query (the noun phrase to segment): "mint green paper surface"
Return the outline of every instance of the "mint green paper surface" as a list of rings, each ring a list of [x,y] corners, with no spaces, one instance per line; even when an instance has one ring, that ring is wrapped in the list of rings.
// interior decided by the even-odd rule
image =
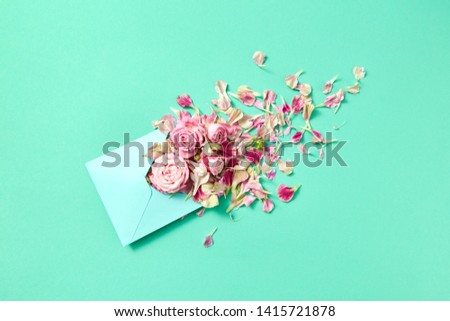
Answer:
[[[450,99],[449,20],[450,2],[444,1],[110,1],[8,1],[0,1],[0,126],[1,130],[0,187],[0,300],[341,300],[450,300],[450,156],[448,138]],[[123,249],[84,164],[100,155],[106,141],[122,142],[123,132],[130,132],[132,141],[152,131],[151,122],[169,111],[177,95],[187,92],[204,111],[215,94],[214,85],[219,78],[228,82],[232,91],[244,83],[257,90],[272,89],[287,98],[292,94],[282,81],[285,76],[304,68],[302,80],[311,83],[317,103],[323,99],[322,84],[339,73],[338,87],[353,84],[351,69],[358,64],[368,70],[359,95],[349,95],[336,116],[329,110],[320,110],[313,121],[320,131],[348,121],[335,137],[348,142],[340,153],[349,166],[307,168],[300,165],[289,178],[278,173],[275,181],[265,185],[273,192],[279,183],[304,185],[290,204],[275,200],[275,210],[270,214],[263,213],[260,204],[236,212],[236,223],[225,214],[226,203],[198,218],[194,214],[176,222]],[[267,52],[267,68],[256,68],[251,58],[255,49]],[[203,239],[214,227],[218,227],[212,248],[203,248]]]

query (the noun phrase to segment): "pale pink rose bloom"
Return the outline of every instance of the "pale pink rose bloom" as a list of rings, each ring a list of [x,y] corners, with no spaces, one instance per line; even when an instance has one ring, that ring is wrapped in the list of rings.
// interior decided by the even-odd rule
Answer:
[[[188,94],[184,94],[177,97],[176,100],[179,106],[183,107],[192,107],[193,105],[193,103],[191,98]]]
[[[274,207],[273,201],[268,198],[266,198],[265,200],[264,198],[263,205],[263,211],[268,213],[272,211]]]
[[[221,144],[228,140],[227,139],[230,128],[229,124],[223,123],[215,123],[217,124],[212,124],[208,126],[207,131],[207,135],[209,140],[214,143]]]
[[[333,108],[340,105],[344,98],[344,92],[341,88],[337,93],[329,96],[325,99],[324,105],[329,108]]]
[[[252,57],[254,61],[257,66],[262,67],[264,66],[264,62],[266,58],[266,57],[264,53],[260,51],[256,51],[253,55],[253,57]]]
[[[171,194],[181,191],[188,183],[189,177],[189,169],[187,163],[172,153],[168,153],[157,158],[152,165],[148,177],[153,187],[159,191],[166,194],[170,193]]]
[[[288,202],[293,198],[294,194],[298,189],[301,185],[300,185],[293,187],[289,187],[283,184],[282,184],[278,186],[277,190],[277,194],[280,200],[284,202]]]

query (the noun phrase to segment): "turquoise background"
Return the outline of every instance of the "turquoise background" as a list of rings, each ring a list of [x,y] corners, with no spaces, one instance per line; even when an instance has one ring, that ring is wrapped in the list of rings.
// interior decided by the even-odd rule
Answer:
[[[0,1],[0,124],[1,131],[0,186],[0,299],[37,300],[309,300],[450,300],[450,248],[448,119],[449,115],[449,21],[450,3],[446,1],[179,1],[4,1]],[[266,215],[259,207],[237,211],[238,222],[231,222],[222,207],[206,212],[204,217],[190,216],[157,232],[130,247],[122,248],[83,163],[101,155],[101,144],[111,140],[122,141],[123,132],[130,132],[133,140],[151,131],[151,121],[166,113],[177,95],[187,91],[203,109],[215,95],[214,84],[219,78],[228,82],[232,91],[244,83],[259,91],[269,88],[289,97],[282,78],[303,68],[306,72],[302,79],[313,86],[317,103],[323,98],[320,90],[324,82],[336,74],[342,75],[337,87],[353,83],[351,69],[356,65],[365,66],[368,73],[359,96],[349,96],[337,115],[321,109],[314,123],[323,131],[346,120],[348,124],[335,136],[348,142],[341,152],[349,167],[296,168],[293,177],[277,176],[277,182],[267,186],[273,190],[277,183],[303,184],[302,190],[289,205],[275,200],[276,211]],[[265,71],[256,67],[251,60],[254,50],[263,50],[269,57]],[[214,246],[206,250],[202,245],[204,236],[217,225]]]

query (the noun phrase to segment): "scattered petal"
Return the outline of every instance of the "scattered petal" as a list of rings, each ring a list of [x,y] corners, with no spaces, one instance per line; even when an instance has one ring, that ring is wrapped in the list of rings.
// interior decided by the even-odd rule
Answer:
[[[282,161],[284,160],[279,159],[277,163],[278,163],[278,167],[280,171],[287,175],[290,175],[293,171],[293,165],[292,161],[288,160],[286,161]]]
[[[299,90],[302,96],[309,96],[311,92],[311,90],[312,90],[310,85],[305,83],[303,83],[299,86]]]
[[[256,51],[253,55],[253,59],[256,65],[260,67],[264,67],[265,66],[264,64],[266,57],[264,53],[260,51]]]
[[[204,214],[206,208],[202,207],[204,208],[202,208],[198,211],[197,211],[196,215],[199,217],[202,217]]]
[[[304,155],[309,154],[308,150],[306,149],[305,145],[304,145],[300,143],[297,146],[298,149],[300,153]]]
[[[205,248],[209,247],[213,245],[213,238],[212,238],[214,233],[216,232],[217,228],[217,227],[208,235],[207,235],[203,243],[203,244]]]
[[[264,198],[263,205],[263,211],[268,213],[272,211],[274,207],[273,201],[268,198],[266,198],[265,200]]]
[[[285,77],[285,82],[287,86],[293,89],[296,89],[298,85],[298,77],[301,75],[302,71],[303,70],[299,70],[295,75],[289,75]]]
[[[251,195],[247,195],[244,197],[243,204],[247,207],[248,207],[255,201],[256,197]]]
[[[323,159],[323,145],[319,150],[319,158],[322,159]]]
[[[191,98],[188,94],[184,94],[180,96],[177,96],[176,100],[179,106],[184,108],[187,107],[192,107],[193,105],[192,99]]]
[[[325,94],[329,94],[331,91],[334,83],[338,76],[336,76],[338,75],[334,76],[331,80],[327,81],[323,88],[323,93]]]
[[[297,132],[292,136],[291,141],[296,144],[299,143],[303,135],[303,132],[299,131],[300,132]]]
[[[294,113],[295,114],[296,114],[300,113],[303,108],[305,104],[304,100],[302,96],[294,96],[292,100],[292,109]]]
[[[356,94],[360,92],[360,85],[357,81],[353,86],[350,86],[346,88],[347,92],[351,93],[352,94]]]
[[[319,142],[323,142],[324,140],[324,139],[320,132],[313,130],[312,129],[313,138],[313,142],[315,143]]]
[[[276,174],[276,170],[274,169],[272,170],[266,174],[266,175],[269,180],[273,180]]]
[[[356,80],[359,80],[365,77],[365,72],[364,67],[355,66],[353,69],[353,73]]]
[[[314,105],[310,104],[306,104],[303,109],[303,117],[306,122],[309,122],[310,119],[313,111],[314,111],[315,108]]]
[[[273,104],[275,102],[276,96],[275,92],[274,92],[271,90],[264,90],[263,95],[264,103],[267,105]]]
[[[278,186],[277,190],[277,194],[280,200],[284,202],[288,202],[292,200],[293,197],[295,192],[302,186],[300,185],[298,185],[294,187],[289,187],[283,184],[282,184]]]

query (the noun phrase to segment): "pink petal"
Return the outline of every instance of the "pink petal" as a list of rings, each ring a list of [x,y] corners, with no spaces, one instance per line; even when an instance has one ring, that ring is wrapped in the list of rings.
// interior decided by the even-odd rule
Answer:
[[[356,80],[360,80],[360,79],[364,78],[366,73],[365,72],[364,67],[355,66],[353,69],[353,73]]]
[[[253,55],[253,59],[256,65],[263,68],[266,57],[264,53],[260,51],[256,51]]]
[[[294,143],[299,143],[303,135],[303,131],[302,133],[301,131],[296,133],[292,136],[291,141]]]
[[[216,232],[217,228],[217,226],[210,234],[206,236],[204,241],[203,244],[205,248],[209,247],[213,245],[213,239],[212,237],[215,232]]]
[[[274,102],[276,98],[276,93],[271,90],[264,90],[263,94],[264,102],[266,105],[270,105],[270,104],[274,103]]]
[[[272,211],[274,207],[273,201],[268,198],[266,198],[265,200],[264,198],[263,205],[263,211],[268,213]]]
[[[314,137],[315,142],[316,141],[321,142],[323,141],[323,137],[320,133],[320,132],[313,130],[312,129],[312,133]]]
[[[271,180],[273,180],[276,174],[276,170],[272,170],[266,174],[268,179]]]
[[[204,214],[206,208],[204,207],[200,209],[196,214],[198,217],[202,217]]]
[[[179,106],[184,108],[185,107],[192,107],[193,104],[192,100],[188,94],[184,94],[182,95],[177,97],[176,100]]]
[[[302,109],[304,107],[305,103],[302,97],[300,96],[294,96],[292,100],[292,109],[294,112],[294,114],[298,114]]]
[[[329,94],[331,92],[333,85],[333,84],[337,78],[338,77],[336,74],[336,76],[332,78],[332,79],[327,82],[326,83],[324,87],[323,88],[323,93],[325,94]]]
[[[289,187],[283,184],[281,184],[277,189],[277,194],[280,200],[284,202],[288,202],[291,201],[294,195],[294,194],[300,186],[300,185],[293,187]]]
[[[213,245],[212,235],[210,235],[206,236],[206,237],[203,244],[205,248],[206,247],[209,247]]]
[[[320,159],[323,159],[323,148],[322,146],[319,150],[319,155]]]
[[[251,195],[246,195],[244,198],[243,204],[247,207],[249,206],[255,201],[256,197]]]

